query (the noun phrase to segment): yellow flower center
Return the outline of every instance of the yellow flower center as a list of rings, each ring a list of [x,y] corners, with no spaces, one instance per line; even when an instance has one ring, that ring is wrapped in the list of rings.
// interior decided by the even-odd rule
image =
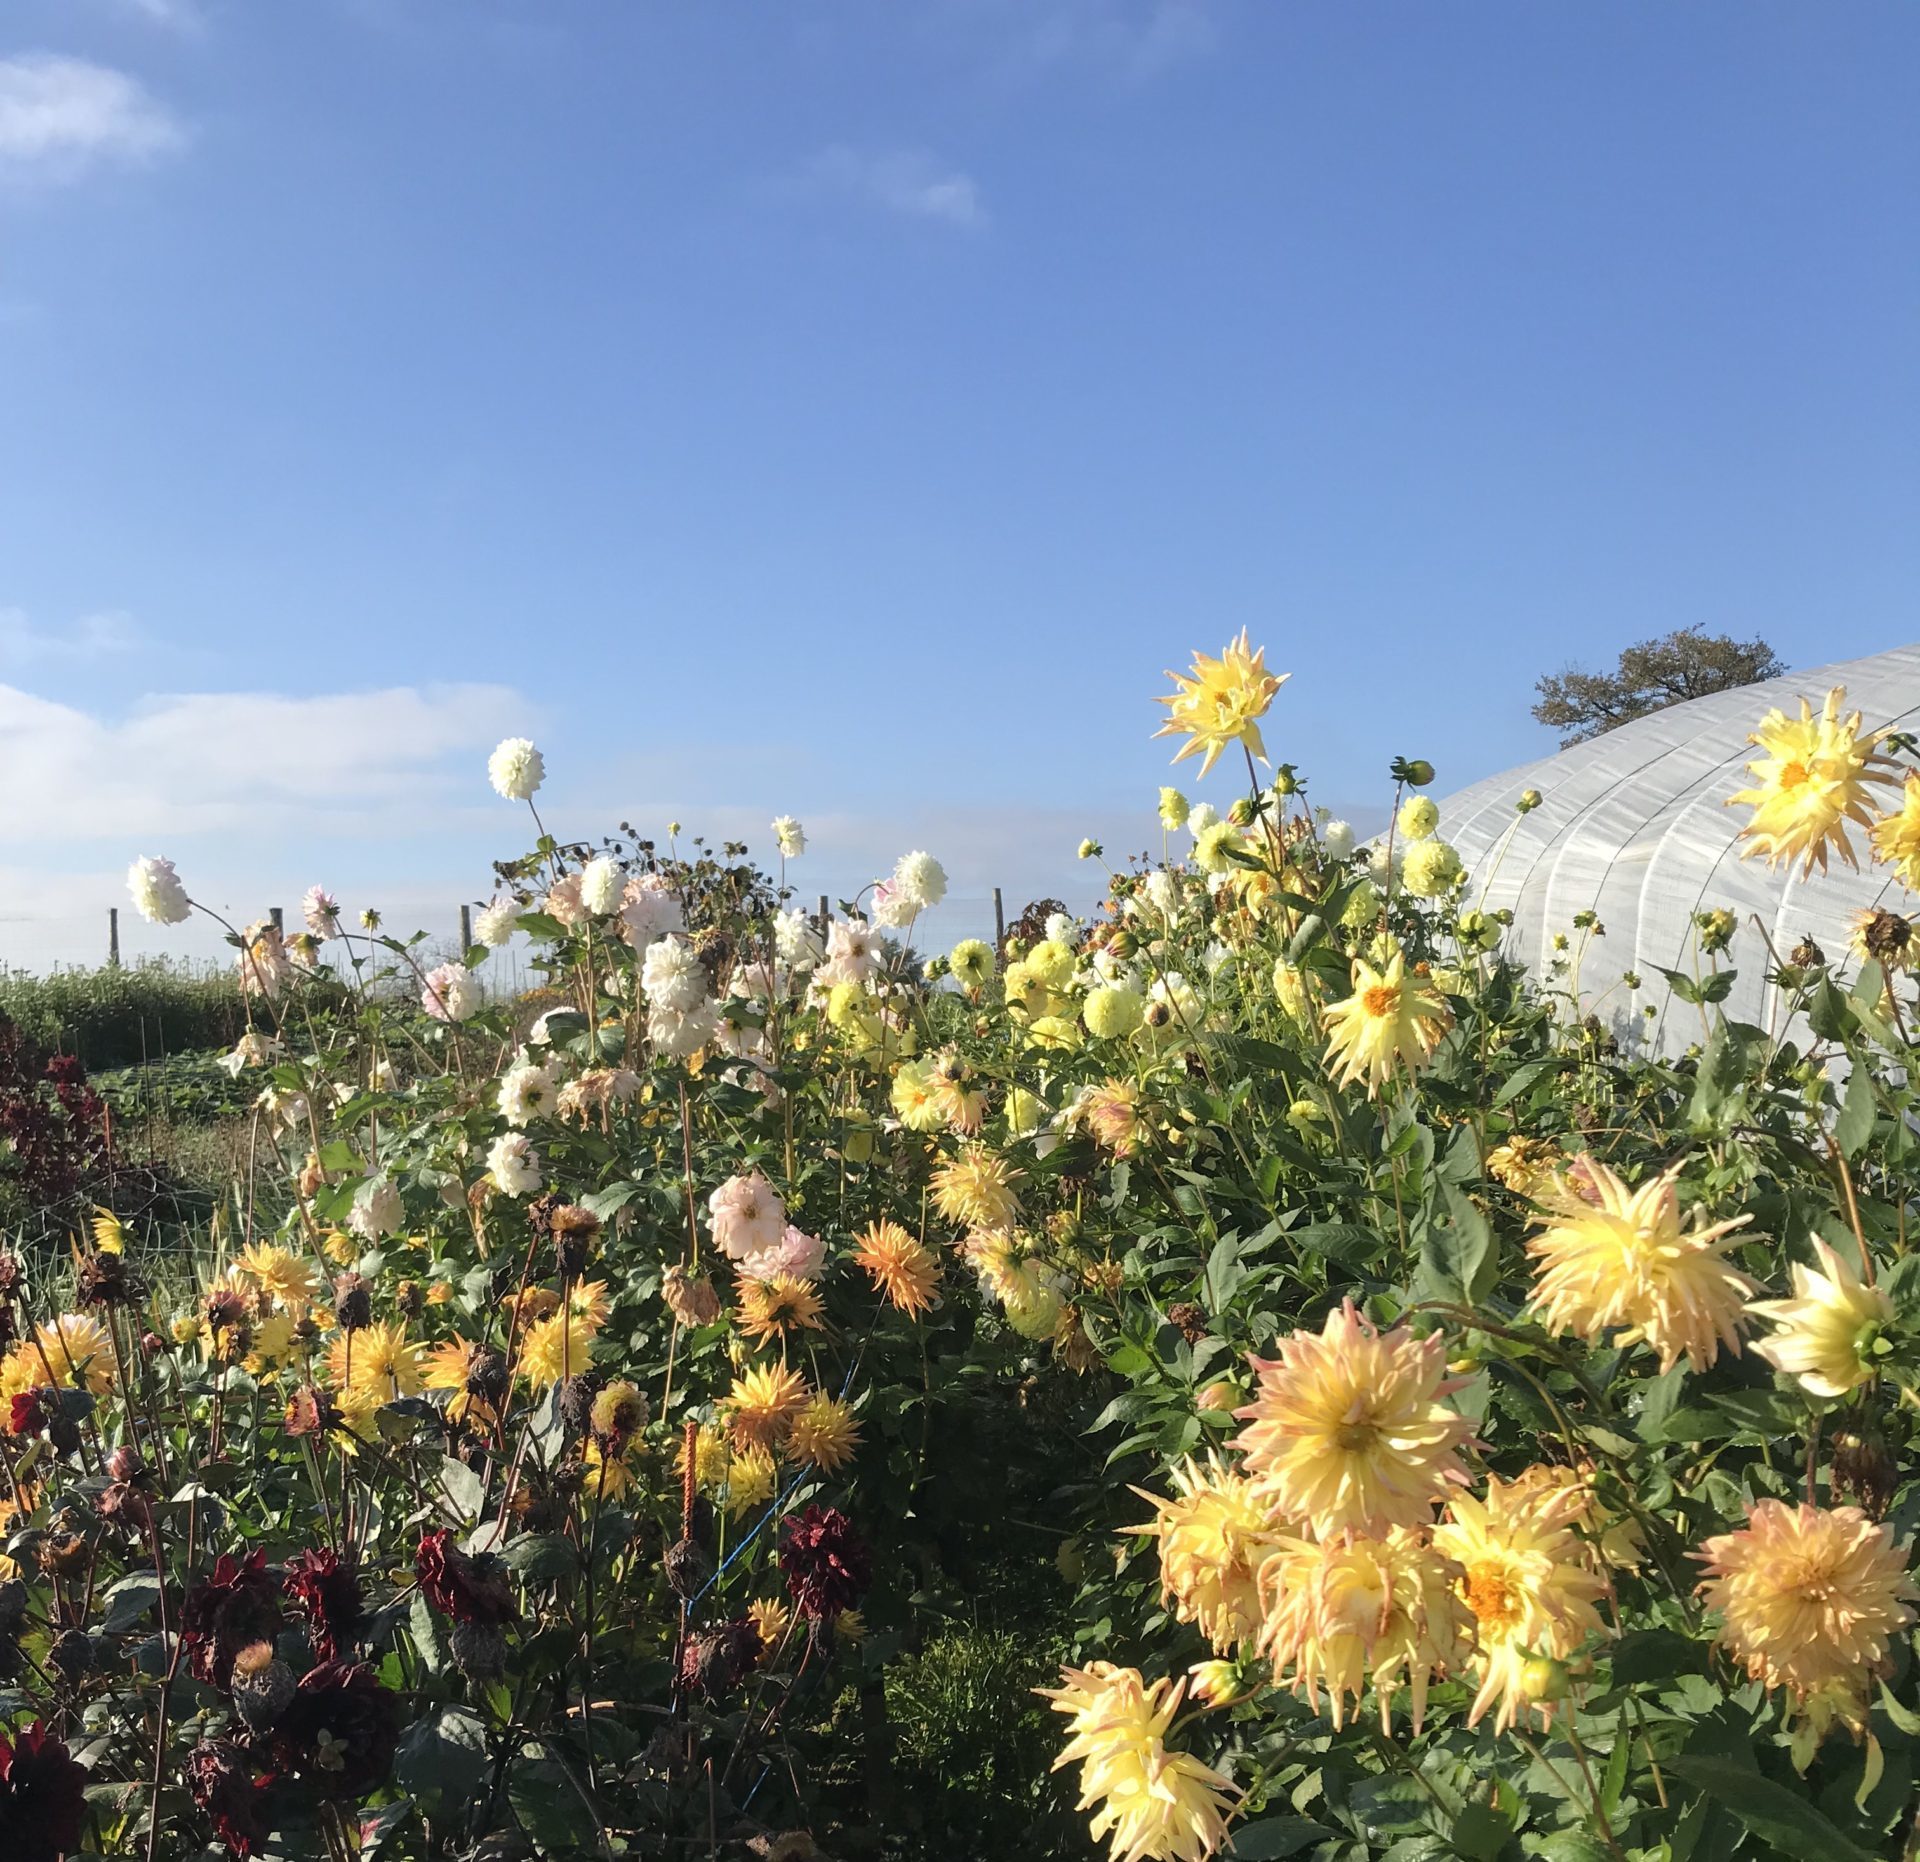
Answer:
[[[1365,1013],[1371,1018],[1388,1018],[1397,1010],[1399,992],[1396,987],[1387,985],[1376,985],[1365,990],[1362,997],[1362,1006]]]
[[[1341,1450],[1351,1453],[1361,1453],[1371,1450],[1378,1440],[1379,1430],[1376,1424],[1369,1420],[1357,1420],[1342,1423],[1335,1433],[1335,1442]]]
[[[1484,1562],[1469,1567],[1466,1576],[1467,1599],[1479,1623],[1497,1634],[1511,1629],[1520,1618],[1520,1602],[1517,1590],[1503,1564]]]
[[[1793,789],[1804,785],[1811,780],[1811,772],[1805,764],[1796,759],[1788,762],[1781,769],[1778,780],[1781,789]]]

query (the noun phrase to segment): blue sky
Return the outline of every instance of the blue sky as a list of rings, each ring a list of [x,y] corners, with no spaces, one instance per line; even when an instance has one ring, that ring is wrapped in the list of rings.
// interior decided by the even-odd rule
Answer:
[[[1766,637],[1799,666],[1907,641],[1919,553],[1920,11],[1909,4],[1148,0],[810,0],[738,6],[576,0],[10,0],[0,21],[0,722],[0,960],[94,930],[133,852],[171,852],[196,890],[243,913],[323,878],[356,904],[472,897],[517,833],[481,773],[493,739],[526,728],[546,747],[559,826],[683,821],[753,837],[789,809],[815,830],[807,889],[848,890],[915,844],[948,860],[958,893],[1073,887],[1079,833],[1143,847],[1168,745],[1150,742],[1162,670],[1246,627],[1289,672],[1268,738],[1343,813],[1378,804],[1392,753],[1429,756],[1450,789],[1548,746],[1527,712],[1536,675],[1688,622]]]

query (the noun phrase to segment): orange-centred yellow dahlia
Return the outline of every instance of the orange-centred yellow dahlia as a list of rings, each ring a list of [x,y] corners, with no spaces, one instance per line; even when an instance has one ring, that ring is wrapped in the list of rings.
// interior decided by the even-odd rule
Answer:
[[[1138,1671],[1096,1660],[1085,1669],[1064,1669],[1062,1688],[1037,1690],[1068,1718],[1070,1737],[1053,1768],[1081,1763],[1079,1808],[1095,1810],[1088,1827],[1095,1842],[1108,1835],[1110,1862],[1200,1862],[1222,1844],[1226,1833],[1225,1816],[1236,1795],[1229,1780],[1190,1754],[1169,1748],[1164,1741],[1184,1698],[1185,1684],[1162,1679],[1148,1685]]]
[[[896,1308],[914,1317],[933,1308],[939,1280],[939,1267],[936,1255],[897,1222],[882,1218],[872,1223],[858,1239],[859,1245],[851,1258],[868,1276],[873,1285]]]
[[[1440,995],[1419,979],[1406,976],[1404,955],[1396,950],[1381,972],[1362,959],[1354,960],[1350,995],[1323,1010],[1323,1026],[1328,1038],[1323,1062],[1342,1086],[1365,1078],[1370,1093],[1377,1094],[1400,1065],[1412,1073],[1425,1064],[1453,1022],[1451,1012]]]
[[[1719,1640],[1752,1677],[1801,1699],[1833,1685],[1863,1688],[1886,1660],[1891,1638],[1914,1619],[1915,1590],[1889,1530],[1853,1506],[1826,1509],[1768,1498],[1752,1505],[1744,1528],[1706,1540],[1697,1554],[1709,1572],[1701,1587],[1706,1604],[1722,1618]]]
[[[1894,1304],[1882,1288],[1868,1285],[1823,1239],[1814,1238],[1818,1266],[1791,1265],[1792,1298],[1752,1302],[1747,1311],[1774,1322],[1778,1329],[1753,1347],[1777,1369],[1796,1378],[1813,1397],[1839,1399],[1872,1377],[1875,1367],[1871,1352],[1880,1332],[1894,1318]]]
[[[1277,1539],[1271,1503],[1251,1478],[1231,1470],[1213,1454],[1203,1469],[1190,1457],[1171,1471],[1175,1495],[1166,1499],[1136,1488],[1132,1490],[1156,1508],[1156,1518],[1149,1524],[1127,1528],[1126,1532],[1157,1538],[1163,1595],[1181,1621],[1195,1623],[1214,1649],[1227,1655],[1252,1638],[1263,1616],[1257,1571]]]
[[[598,1330],[589,1320],[571,1311],[555,1311],[528,1328],[520,1343],[518,1370],[533,1389],[541,1389],[589,1370],[592,1363],[592,1345]]]
[[[1172,760],[1176,763],[1195,753],[1201,756],[1200,776],[1205,776],[1228,745],[1239,741],[1253,756],[1267,760],[1258,721],[1269,708],[1278,689],[1290,675],[1268,673],[1264,663],[1264,649],[1251,650],[1246,629],[1215,658],[1195,652],[1190,677],[1167,671],[1175,690],[1155,701],[1167,707],[1170,715],[1154,735],[1183,735],[1188,739]]]
[[[751,1366],[737,1377],[725,1402],[734,1443],[769,1448],[783,1442],[795,1418],[811,1395],[805,1377],[781,1364]]]
[[[327,1365],[329,1380],[337,1394],[350,1394],[375,1405],[418,1394],[423,1388],[420,1346],[407,1338],[405,1324],[399,1321],[381,1321],[355,1331],[338,1333],[328,1348]]]
[[[1645,1341],[1658,1355],[1663,1373],[1684,1357],[1696,1373],[1714,1363],[1722,1346],[1737,1353],[1748,1297],[1760,1288],[1723,1258],[1729,1236],[1751,1218],[1743,1216],[1682,1231],[1676,1186],[1681,1164],[1631,1190],[1609,1167],[1589,1157],[1581,1160],[1580,1189],[1564,1175],[1555,1177],[1527,1250],[1536,1263],[1533,1303],[1549,1330],[1595,1340],[1603,1331],[1625,1326],[1617,1344]]]
[[[1790,718],[1777,707],[1768,711],[1750,740],[1764,752],[1746,766],[1755,783],[1730,797],[1727,805],[1745,804],[1754,811],[1740,834],[1769,864],[1802,862],[1802,878],[1817,865],[1825,872],[1830,853],[1836,853],[1850,866],[1858,866],[1849,836],[1849,824],[1871,827],[1872,785],[1895,782],[1891,761],[1877,749],[1883,732],[1863,730],[1860,711],[1842,717],[1845,687],[1831,688],[1818,715],[1802,697],[1799,719]]]
[[[1527,1666],[1537,1657],[1563,1661],[1604,1627],[1593,1602],[1607,1587],[1582,1561],[1582,1548],[1569,1523],[1579,1501],[1572,1492],[1506,1482],[1490,1475],[1485,1502],[1460,1494],[1450,1502],[1447,1520],[1434,1530],[1433,1547],[1460,1568],[1459,1589],[1477,1627],[1477,1649],[1473,1661],[1482,1681],[1468,1714],[1471,1726],[1497,1705],[1496,1730],[1505,1731],[1529,1705],[1545,1719],[1552,1717],[1552,1702],[1535,1699],[1527,1684]]]
[[[1338,1729],[1371,1681],[1375,1689],[1383,1732],[1389,1728],[1392,1698],[1403,1683],[1409,1687],[1414,1730],[1422,1725],[1430,1681],[1464,1662],[1470,1645],[1469,1618],[1457,1592],[1458,1568],[1434,1551],[1425,1534],[1397,1526],[1381,1537],[1341,1534],[1320,1542],[1288,1537],[1263,1564],[1259,1579],[1264,1613],[1257,1646],[1273,1662],[1276,1685],[1291,1685],[1318,1713],[1321,1687],[1327,1690],[1331,1722]]]
[[[1247,1467],[1288,1520],[1308,1523],[1320,1539],[1347,1531],[1380,1532],[1394,1525],[1424,1525],[1451,1487],[1467,1479],[1457,1449],[1471,1436],[1471,1422],[1440,1400],[1459,1386],[1446,1376],[1444,1339],[1437,1332],[1421,1339],[1402,1325],[1382,1334],[1349,1301],[1328,1317],[1320,1334],[1298,1331],[1278,1341],[1276,1360],[1249,1359],[1258,1379],[1253,1401],[1234,1413],[1248,1424],[1236,1440]]]
[[[798,1330],[819,1330],[822,1325],[822,1302],[807,1281],[785,1274],[762,1280],[742,1275],[738,1282],[739,1303],[735,1317],[741,1331],[760,1344]]]

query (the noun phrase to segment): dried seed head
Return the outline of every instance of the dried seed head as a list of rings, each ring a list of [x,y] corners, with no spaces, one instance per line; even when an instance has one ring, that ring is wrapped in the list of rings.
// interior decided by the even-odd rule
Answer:
[[[348,1332],[367,1328],[371,1323],[371,1289],[366,1279],[356,1272],[349,1271],[338,1276],[334,1283],[334,1313],[337,1324]]]

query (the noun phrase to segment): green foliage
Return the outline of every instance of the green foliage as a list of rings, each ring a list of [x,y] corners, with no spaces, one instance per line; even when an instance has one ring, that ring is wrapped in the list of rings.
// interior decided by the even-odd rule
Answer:
[[[91,1072],[130,1067],[175,1054],[230,1046],[246,1026],[244,1010],[229,974],[161,959],[151,959],[125,967],[62,968],[37,976],[15,971],[0,973],[0,1012],[14,1021],[33,1044],[47,1052],[74,1053]]]

